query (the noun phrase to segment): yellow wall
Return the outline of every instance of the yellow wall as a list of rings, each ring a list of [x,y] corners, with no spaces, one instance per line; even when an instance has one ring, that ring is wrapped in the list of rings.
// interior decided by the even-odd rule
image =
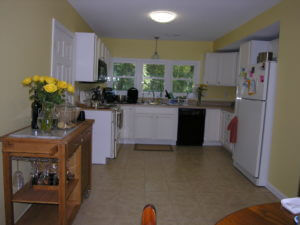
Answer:
[[[299,27],[300,17],[299,8],[300,10],[300,1],[296,0],[284,0],[279,4],[225,36],[215,41],[214,46],[217,49],[239,40],[260,29],[275,22],[280,21],[279,56],[279,65],[276,96],[275,117],[274,121],[272,147],[271,153],[269,173],[269,182],[276,188],[284,194],[290,197],[297,195],[300,173],[300,154],[299,141],[300,137],[299,132],[300,123],[299,114],[300,116],[299,91],[300,78],[299,73],[300,31]]]
[[[213,42],[195,41],[174,41],[158,40],[158,52],[161,59],[176,60],[198,60],[202,62],[201,66],[200,77],[200,81],[202,81],[203,65],[204,53],[213,51]],[[105,38],[101,38],[110,51],[112,57],[129,58],[149,58],[153,55],[155,46],[154,40],[145,40],[123,39]],[[231,101],[234,100],[235,94],[235,88],[231,87],[218,87],[212,86],[208,88],[207,96],[202,99],[207,100],[227,100]]]
[[[0,135],[4,134],[29,124],[30,120],[30,106],[28,90],[27,88],[22,87],[20,83],[25,76],[30,76],[36,74],[50,74],[50,68],[51,30],[51,19],[54,17],[72,31],[91,31],[91,30],[66,0],[51,0],[47,1],[33,0],[20,1],[18,0],[1,0],[0,3],[0,82],[0,103],[1,107],[0,120]],[[0,225],[4,224],[3,186],[2,171],[2,152],[0,155]]]

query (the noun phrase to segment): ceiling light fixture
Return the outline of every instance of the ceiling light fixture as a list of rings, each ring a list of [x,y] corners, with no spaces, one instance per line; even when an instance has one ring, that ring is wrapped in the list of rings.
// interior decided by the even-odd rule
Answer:
[[[149,13],[150,18],[156,22],[161,23],[167,23],[173,21],[176,17],[177,16],[176,13],[169,11],[154,11]]]
[[[151,58],[154,59],[160,59],[160,57],[157,51],[157,44],[159,37],[155,36],[157,37],[154,37],[155,41],[155,51]]]

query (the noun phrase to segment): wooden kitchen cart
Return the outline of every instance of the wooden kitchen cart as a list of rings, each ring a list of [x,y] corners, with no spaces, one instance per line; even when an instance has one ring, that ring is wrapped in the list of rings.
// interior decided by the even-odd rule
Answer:
[[[3,170],[5,206],[6,225],[63,225],[67,225],[71,224],[80,206],[84,192],[91,189],[91,141],[93,120],[86,120],[71,130],[67,131],[60,131],[63,135],[51,137],[51,135],[42,137],[38,135],[32,137],[24,135],[14,135],[31,128],[25,128],[2,137],[3,147]],[[13,194],[12,185],[12,159],[17,157],[34,158],[42,158],[57,159],[59,181],[59,185],[43,185],[39,189],[29,181],[23,188]],[[15,202],[32,204],[31,206],[19,220],[15,224],[14,217],[14,211],[13,207]],[[67,168],[67,164],[71,167],[74,174],[74,179],[67,181],[66,176]]]

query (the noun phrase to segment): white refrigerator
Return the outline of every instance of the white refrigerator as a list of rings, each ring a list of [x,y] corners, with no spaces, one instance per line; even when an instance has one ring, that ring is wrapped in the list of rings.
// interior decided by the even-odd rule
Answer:
[[[276,89],[276,72],[277,62],[267,62],[251,66],[248,67],[245,71],[240,74],[238,82],[236,104],[236,114],[238,118],[237,141],[235,145],[233,156],[233,165],[237,168],[251,181],[258,186],[263,186],[267,185],[270,153],[272,138],[272,129],[274,108],[274,104]]]

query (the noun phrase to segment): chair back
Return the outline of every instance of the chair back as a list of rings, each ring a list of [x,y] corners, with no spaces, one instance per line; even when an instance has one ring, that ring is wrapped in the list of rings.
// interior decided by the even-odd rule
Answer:
[[[142,217],[142,221],[141,225],[156,225],[156,211],[155,207],[151,204],[149,204],[145,206],[143,210]]]

